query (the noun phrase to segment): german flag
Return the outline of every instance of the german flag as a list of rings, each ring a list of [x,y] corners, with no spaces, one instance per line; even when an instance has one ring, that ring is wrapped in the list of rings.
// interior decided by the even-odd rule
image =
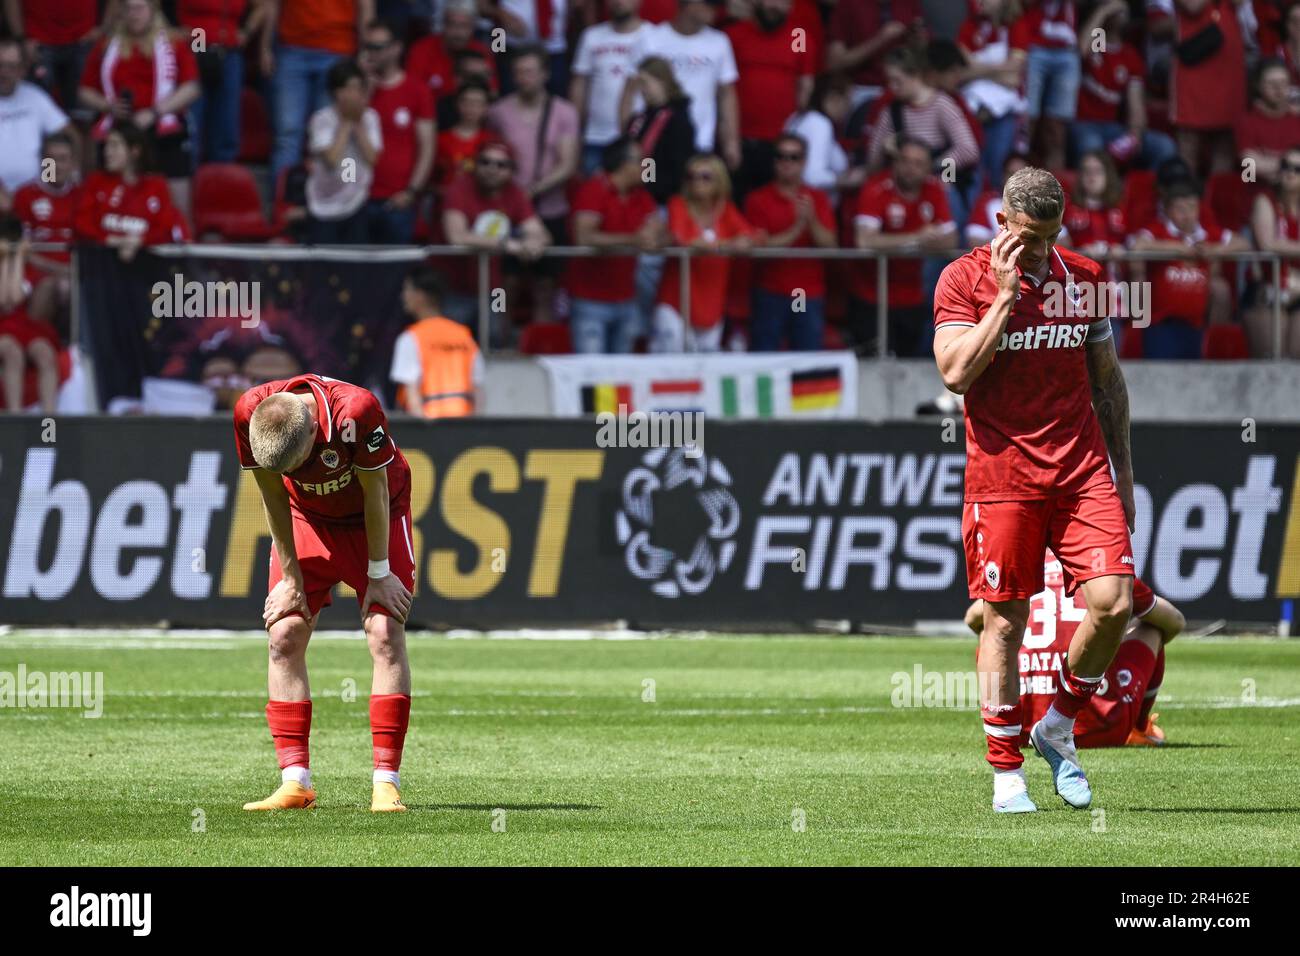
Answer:
[[[620,413],[620,405],[625,413],[632,411],[631,386],[625,383],[607,384],[583,385],[581,391],[583,412],[595,414],[606,412],[616,415]]]
[[[839,367],[823,367],[792,373],[790,387],[791,411],[798,412],[835,408],[840,404],[842,388]]]

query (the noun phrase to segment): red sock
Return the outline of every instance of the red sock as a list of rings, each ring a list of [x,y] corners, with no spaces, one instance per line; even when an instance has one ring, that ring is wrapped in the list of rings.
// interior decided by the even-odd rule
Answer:
[[[411,696],[404,694],[384,694],[370,696],[370,718],[374,767],[378,770],[399,771],[404,743],[409,723]]]
[[[1020,747],[1022,716],[1021,704],[981,708],[988,748],[986,760],[997,770],[1015,770],[1023,765],[1023,757]]]
[[[1067,718],[1076,718],[1081,710],[1085,707],[1095,693],[1100,683],[1100,678],[1080,678],[1069,672],[1068,663],[1063,659],[1060,667],[1058,687],[1052,705],[1058,713]]]
[[[1157,655],[1156,662],[1139,713],[1137,724],[1138,730],[1145,730],[1148,724],[1150,714],[1163,680],[1165,661],[1165,653],[1162,645]]]
[[[312,701],[271,701],[267,703],[266,713],[280,768],[295,766],[309,768],[309,738],[312,708]]]

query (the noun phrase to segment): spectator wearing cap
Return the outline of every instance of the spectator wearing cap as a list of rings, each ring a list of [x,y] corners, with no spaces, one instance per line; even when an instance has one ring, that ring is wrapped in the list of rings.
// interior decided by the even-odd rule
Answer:
[[[890,175],[867,181],[859,197],[854,223],[856,247],[891,254],[888,269],[889,353],[905,358],[919,355],[931,324],[922,281],[923,265],[917,254],[947,252],[955,247],[958,231],[949,209],[947,194],[941,181],[931,173],[930,150],[926,142],[904,135],[897,143]],[[878,294],[875,268],[855,271],[855,286],[850,298],[849,330],[861,355],[877,352],[877,312]]]
[[[363,61],[370,83],[370,107],[379,117],[383,147],[377,157],[367,205],[367,241],[376,244],[407,244],[412,241],[419,202],[429,181],[434,162],[435,145],[434,100],[429,88],[408,76],[401,66],[401,43],[392,26],[384,21],[374,21],[366,28]]]
[[[1234,0],[1174,0],[1178,38],[1172,60],[1170,83],[1171,92],[1170,119],[1175,128],[1179,152],[1194,171],[1203,172],[1201,159],[1203,151],[1210,154],[1209,172],[1226,171],[1234,167],[1237,159],[1231,129],[1247,107],[1245,47]]]
[[[636,246],[647,252],[660,248],[666,235],[655,201],[642,182],[642,155],[637,142],[629,137],[621,137],[605,147],[600,170],[582,184],[574,197],[573,231],[577,245],[600,247]],[[569,261],[566,282],[572,299],[571,326],[574,352],[623,354],[631,352],[640,324],[636,298],[636,258],[631,256],[578,257]]]
[[[852,105],[855,109],[882,96],[885,91],[884,61],[887,54],[903,46],[919,49],[927,38],[922,0],[837,0],[827,30],[827,53],[825,65],[827,72],[851,74],[853,84]]]
[[[1289,102],[1290,81],[1285,64],[1277,60],[1269,60],[1261,64],[1256,73],[1257,94],[1248,113],[1238,119],[1235,129],[1236,144],[1241,156],[1243,170],[1254,166],[1256,178],[1261,181],[1273,182],[1277,180],[1283,154],[1292,147],[1300,143],[1300,111]]]
[[[549,235],[558,245],[567,243],[569,206],[567,187],[577,172],[579,162],[580,136],[577,109],[566,100],[549,92],[546,85],[548,62],[540,46],[515,51],[510,64],[517,90],[497,101],[489,111],[488,126],[510,146],[516,162],[515,175],[518,182],[528,194]],[[563,268],[562,260],[554,258],[542,260],[516,271],[507,263],[512,285],[524,281],[531,282],[535,321],[550,321],[556,280]]]
[[[583,139],[582,172],[587,176],[600,167],[604,148],[619,138],[621,128],[619,108],[624,86],[636,73],[638,65],[646,54],[647,39],[654,26],[639,18],[641,0],[608,0],[609,20],[588,27],[580,34],[571,72],[569,98],[578,110]],[[632,108],[639,109],[642,103],[636,102]]]
[[[514,156],[508,145],[498,140],[491,140],[480,147],[472,172],[457,175],[444,191],[442,221],[444,234],[450,244],[535,260],[550,243],[551,238],[524,189],[514,179]],[[478,310],[477,270],[468,266],[455,270],[442,302],[444,314],[472,327],[476,325]],[[502,269],[497,257],[493,255],[489,279],[492,289],[502,288]],[[508,329],[499,324],[491,330],[495,345],[505,345]],[[503,314],[493,311],[494,321],[503,323]]]
[[[1251,218],[1251,230],[1257,249],[1284,257],[1279,278],[1281,302],[1280,358],[1300,359],[1300,145],[1284,151],[1279,166],[1276,182],[1271,192],[1255,197]],[[1243,316],[1253,357],[1270,357],[1274,356],[1274,332],[1273,287],[1270,274],[1254,262],[1250,303]]]
[[[186,113],[200,95],[197,64],[186,35],[173,34],[157,0],[123,0],[119,19],[112,34],[101,39],[91,51],[82,76],[79,97],[82,104],[100,114],[92,135],[100,143],[115,124],[131,123],[148,134],[154,164],[167,179],[175,206],[183,211],[189,210],[189,180],[194,166]]]
[[[384,146],[379,115],[368,104],[365,77],[353,60],[341,60],[329,69],[326,82],[332,102],[312,115],[309,124],[310,170],[306,185],[307,208],[311,219],[310,237],[315,244],[362,244],[368,240],[368,224],[365,206],[373,183],[376,160]]]
[[[261,32],[260,57],[262,74],[272,80],[274,141],[271,164],[272,177],[277,181],[283,171],[299,163],[302,157],[304,137],[309,118],[328,105],[330,94],[327,79],[330,70],[336,63],[357,56],[363,29],[375,16],[374,0],[266,0],[271,8],[269,15],[274,27]]]
[[[41,170],[42,143],[45,137],[59,131],[72,130],[67,117],[42,88],[23,79],[27,66],[24,46],[15,39],[0,38],[0,145],[0,212],[6,212],[11,206],[13,192],[26,183],[38,177]]]
[[[775,142],[775,181],[750,192],[744,203],[745,218],[758,234],[754,244],[776,248],[832,248],[837,245],[834,214],[826,194],[803,183],[808,145],[796,134],[782,133]],[[750,326],[750,350],[755,351],[776,351],[785,345],[794,350],[816,350],[822,348],[825,316],[825,266],[819,259],[757,260]]]
[[[970,5],[968,16],[959,29],[956,42],[965,62],[958,75],[962,98],[967,108],[977,116],[982,126],[984,141],[981,153],[981,168],[984,187],[1000,189],[1004,163],[1013,150],[1027,107],[1022,91],[1026,51],[1010,45],[1010,25],[1014,19],[1012,0],[978,0]]]
[[[9,37],[25,45],[28,58],[32,61],[34,78],[60,105],[63,110],[71,112],[77,108],[78,90],[86,58],[92,45],[102,36],[98,24],[99,0],[7,0],[0,9],[0,23],[6,23]]]
[[[413,323],[396,338],[389,377],[398,387],[399,406],[412,415],[427,418],[471,417],[480,409],[484,374],[484,360],[473,335],[465,324],[446,317],[441,309],[442,281],[437,272],[427,266],[420,266],[404,280],[401,295],[402,307]]]
[[[1128,5],[1123,0],[1108,0],[1096,9],[1085,23],[1078,40],[1082,61],[1082,78],[1078,100],[1077,117],[1070,130],[1074,157],[1105,148],[1121,164],[1133,159],[1145,167],[1154,168],[1177,152],[1177,147],[1169,135],[1148,128],[1145,86],[1146,66],[1139,52],[1123,40],[1129,21]],[[1097,31],[1103,31],[1104,43],[1096,42]]]
[[[1200,184],[1189,180],[1177,180],[1163,191],[1159,214],[1133,237],[1133,250],[1181,253],[1186,258],[1149,262],[1133,261],[1132,272],[1137,281],[1151,275],[1151,322],[1142,335],[1145,359],[1195,359],[1200,357],[1205,326],[1225,324],[1232,320],[1232,293],[1226,279],[1211,272],[1212,260],[1219,254],[1247,250],[1247,241],[1220,227],[1202,201]]]

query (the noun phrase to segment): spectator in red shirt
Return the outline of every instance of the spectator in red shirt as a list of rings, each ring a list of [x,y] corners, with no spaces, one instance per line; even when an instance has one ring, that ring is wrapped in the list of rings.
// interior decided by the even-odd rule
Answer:
[[[264,29],[269,29],[270,6],[265,3],[256,3],[249,12],[249,0],[178,0],[176,7],[178,23],[193,37],[195,31],[202,31],[203,48],[195,52],[202,94],[193,105],[190,115],[193,154],[198,162],[233,162],[238,158],[240,143],[241,97],[244,75],[244,44]],[[245,12],[249,13],[247,25],[242,25]]]
[[[148,133],[154,164],[167,179],[176,208],[189,212],[189,181],[193,164],[186,112],[200,95],[197,64],[187,35],[174,35],[156,0],[123,0],[116,31],[98,42],[90,54],[83,73],[79,93],[81,103],[101,114],[92,134],[100,142],[114,126],[130,124]]]
[[[87,178],[76,207],[74,230],[77,239],[116,247],[122,262],[130,262],[142,246],[188,241],[189,233],[184,217],[172,203],[165,178],[148,173],[147,142],[143,133],[135,126],[125,123],[112,127],[103,144],[103,169]]]
[[[595,247],[634,246],[650,252],[662,246],[665,229],[656,203],[642,182],[641,151],[636,141],[624,135],[605,147],[601,160],[601,169],[579,187],[574,200],[572,216],[575,243]],[[566,282],[572,300],[570,322],[575,353],[630,353],[640,326],[636,297],[636,258],[629,256],[578,257],[569,261]]]
[[[366,27],[363,61],[371,86],[370,106],[379,115],[383,147],[376,160],[366,215],[369,242],[377,244],[409,244],[412,240],[419,201],[428,183],[434,162],[435,144],[434,99],[429,87],[408,76],[401,66],[401,44],[391,24],[376,20]]]
[[[931,172],[930,148],[925,142],[906,135],[899,139],[890,176],[869,180],[859,197],[855,227],[856,247],[891,255],[888,271],[889,354],[907,357],[919,355],[930,323],[930,310],[922,289],[922,254],[947,252],[955,248],[958,231],[951,214],[944,185]],[[855,272],[855,288],[850,298],[850,331],[860,354],[876,354],[884,343],[877,342],[877,292],[874,267]]]
[[[46,137],[42,156],[52,165],[53,179],[38,178],[18,190],[14,197],[14,215],[22,222],[27,238],[34,244],[72,243],[73,223],[80,190],[78,139],[71,132],[61,131]],[[53,322],[70,301],[70,248],[59,251],[28,252],[27,261],[27,278],[33,287],[28,311],[38,320]]]
[[[464,51],[476,52],[488,66],[489,85],[495,95],[497,88],[495,63],[491,48],[473,37],[477,15],[474,0],[447,0],[443,10],[442,31],[422,38],[414,43],[407,54],[406,69],[409,75],[429,87],[436,98],[453,95],[458,86],[456,71],[456,55]]]
[[[968,109],[975,113],[982,125],[984,136],[981,159],[984,184],[990,188],[1001,189],[1003,165],[1013,149],[1027,105],[1021,93],[1026,52],[1010,45],[1010,24],[1015,16],[1011,0],[976,0],[958,32],[957,45],[967,62],[959,77],[962,84],[962,96]]]
[[[854,85],[853,108],[882,96],[885,87],[884,56],[901,45],[919,50],[928,38],[921,0],[891,0],[886,14],[886,3],[881,0],[837,0],[827,30],[828,43],[825,67],[827,72],[841,72],[850,74]]]
[[[456,93],[456,120],[454,124],[439,131],[437,138],[434,181],[439,189],[448,185],[458,173],[472,171],[474,159],[482,145],[493,138],[486,128],[486,120],[491,100],[490,88],[480,80],[472,79],[465,82]]]
[[[1261,181],[1276,181],[1283,154],[1292,147],[1300,144],[1300,113],[1289,101],[1290,83],[1286,65],[1276,59],[1261,64],[1257,71],[1257,95],[1248,114],[1238,118],[1235,128],[1236,145],[1242,160],[1242,168],[1249,168],[1247,161],[1253,162],[1256,178]]]
[[[772,181],[774,143],[791,116],[807,108],[811,95],[816,69],[816,57],[813,51],[801,47],[792,38],[791,0],[752,0],[752,17],[734,21],[724,29],[732,45],[739,75],[736,86],[738,100],[742,159],[733,182],[737,202],[742,202],[749,190]]]
[[[1171,120],[1176,129],[1179,152],[1194,171],[1205,172],[1200,157],[1204,147],[1211,153],[1209,172],[1227,171],[1235,166],[1236,158],[1231,132],[1234,124],[1247,106],[1245,52],[1241,30],[1232,0],[1175,0],[1178,34],[1171,69]]]
[[[834,213],[826,194],[803,183],[808,152],[807,143],[799,136],[785,132],[775,141],[775,181],[750,193],[744,204],[745,218],[758,233],[754,244],[780,248],[833,248],[837,245]],[[785,341],[791,350],[815,350],[822,349],[825,313],[825,265],[820,259],[757,259],[750,325],[750,351],[777,351]]]
[[[0,22],[7,22],[9,37],[27,41],[29,59],[34,62],[33,78],[53,96],[66,113],[77,108],[77,93],[86,58],[92,45],[101,35],[97,22],[99,5],[98,0],[7,0],[0,9]]]
[[[1144,332],[1144,358],[1199,359],[1205,324],[1225,324],[1232,320],[1232,293],[1227,281],[1220,275],[1211,275],[1211,261],[1220,253],[1246,250],[1249,244],[1218,225],[1207,207],[1202,206],[1200,185],[1186,180],[1170,184],[1163,197],[1161,214],[1135,235],[1132,246],[1135,251],[1160,251],[1184,254],[1188,258],[1151,262],[1133,261],[1133,276],[1139,280],[1151,273],[1151,324]]]
[[[680,264],[676,257],[667,258],[653,316],[650,350],[657,353],[710,352],[720,351],[724,329],[723,314],[731,263],[729,256],[692,256],[689,286],[689,323],[682,313]],[[713,251],[742,251],[750,248],[752,229],[730,199],[730,182],[725,163],[715,154],[697,154],[687,163],[684,190],[668,202],[668,227],[672,243]]]
[[[1261,41],[1261,51],[1264,57],[1281,60],[1287,68],[1290,82],[1289,98],[1293,105],[1300,106],[1300,2],[1292,2],[1286,11],[1283,26],[1283,36],[1277,38],[1271,42]]]
[[[1142,57],[1134,47],[1123,41],[1129,21],[1128,5],[1123,0],[1109,0],[1094,11],[1079,34],[1079,47],[1082,58],[1083,73],[1078,100],[1077,117],[1071,129],[1075,157],[1106,148],[1118,162],[1125,163],[1135,157],[1144,167],[1153,169],[1178,151],[1169,135],[1148,128],[1145,84],[1146,68]]]
[[[57,360],[58,339],[51,324],[33,318],[25,311],[26,287],[26,242],[22,237],[22,226],[15,218],[7,216],[0,219],[0,381],[3,385],[4,409],[10,412],[22,412],[24,388],[29,364],[36,372],[39,403],[44,414],[52,414],[56,409],[59,379]]]
[[[492,139],[480,148],[472,172],[459,174],[444,191],[442,217],[444,234],[450,244],[503,253],[534,261],[552,241],[527,194],[514,179],[514,156],[507,144]],[[453,270],[442,304],[446,315],[474,328],[478,314],[477,271],[472,258],[465,261],[465,268]],[[494,255],[491,265],[490,282],[493,288],[501,288],[501,266]],[[495,345],[504,345],[507,329],[502,324],[492,330]],[[503,313],[493,311],[492,317],[502,323]]]
[[[965,243],[969,246],[978,246],[990,242],[996,234],[998,227],[996,215],[1002,208],[1002,188],[984,190],[973,205],[971,216],[965,231]],[[1013,153],[1004,160],[1001,179],[1003,183],[1014,173],[1028,165],[1029,156],[1024,153]],[[1065,242],[1066,237],[1062,236],[1061,242]]]
[[[1068,231],[1070,247],[1093,260],[1102,260],[1126,248],[1129,230],[1121,204],[1123,185],[1108,154],[1101,150],[1086,154],[1081,158],[1073,192],[1067,205],[1062,226]]]
[[[437,129],[446,129],[456,124],[457,118],[456,111],[457,93],[469,80],[474,80],[484,85],[489,90],[489,106],[495,99],[496,93],[494,69],[491,64],[482,54],[475,50],[460,50],[453,56],[454,88],[452,92],[437,97],[435,104],[435,116]]]
[[[1030,0],[1026,11],[1014,25],[1011,35],[1011,46],[1027,51],[1025,85],[1028,112],[1033,128],[1029,138],[1039,143],[1044,168],[1057,169],[1065,166],[1068,124],[1075,119],[1081,71],[1076,30],[1076,10],[1073,0]]]
[[[1282,322],[1278,358],[1300,359],[1300,148],[1291,148],[1284,153],[1279,167],[1277,184],[1271,193],[1256,196],[1251,219],[1251,227],[1256,246],[1261,250],[1287,257],[1281,264],[1280,276],[1281,316]],[[1273,288],[1270,275],[1256,265],[1251,304],[1243,316],[1254,357],[1274,357],[1274,339]]]

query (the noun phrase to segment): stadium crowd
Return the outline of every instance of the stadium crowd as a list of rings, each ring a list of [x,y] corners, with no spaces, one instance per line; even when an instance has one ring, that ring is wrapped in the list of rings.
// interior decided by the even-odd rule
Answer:
[[[915,0],[2,0],[0,13],[0,365],[6,409],[20,406],[25,365],[44,406],[51,401],[53,351],[67,331],[69,255],[28,250],[28,242],[108,243],[127,261],[145,244],[188,240],[368,244],[449,243],[494,251],[493,276],[513,306],[492,328],[493,346],[536,351],[612,352],[847,347],[876,352],[877,270],[860,261],[694,256],[686,322],[677,260],[657,254],[667,244],[738,253],[753,248],[854,247],[888,253],[889,352],[902,356],[928,355],[930,289],[948,258],[992,236],[1003,176],[1027,162],[1053,169],[1069,196],[1062,242],[1107,262],[1112,277],[1151,283],[1151,327],[1119,329],[1125,357],[1236,358],[1273,355],[1273,286],[1268,268],[1218,256],[1253,248],[1289,257],[1281,272],[1282,356],[1300,357],[1300,191],[1300,3],[1227,0],[969,0],[956,18]],[[476,323],[474,269],[448,269],[442,286],[421,280],[445,317]],[[566,259],[545,254],[548,245],[637,246],[639,256]],[[1133,252],[1180,253],[1178,259],[1133,259]]]

